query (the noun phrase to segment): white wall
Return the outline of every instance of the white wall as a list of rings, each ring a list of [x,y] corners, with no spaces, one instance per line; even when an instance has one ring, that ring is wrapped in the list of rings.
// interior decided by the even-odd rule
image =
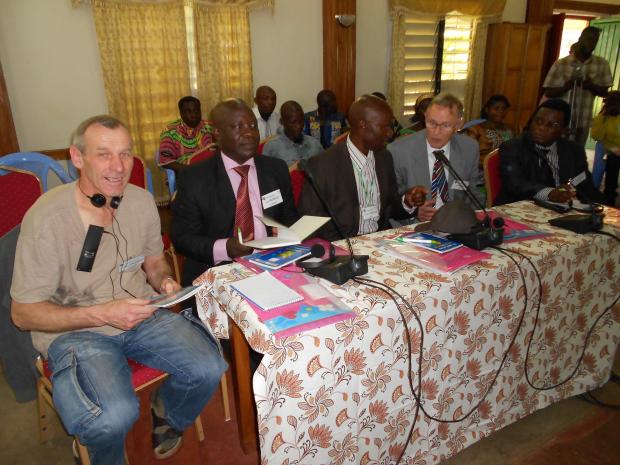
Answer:
[[[322,52],[323,48],[322,29],[322,2],[315,0],[276,0],[273,13],[269,10],[259,10],[250,12],[250,18],[252,57],[254,89],[261,85],[270,85],[277,93],[277,109],[286,100],[297,100],[305,111],[316,109],[316,95],[323,87],[323,69]]]
[[[379,91],[387,95],[388,79],[388,69],[390,57],[391,41],[391,32],[392,26],[388,11],[388,0],[357,0],[356,37],[356,77],[355,96]]]
[[[19,144],[22,150],[48,149],[66,147],[72,130],[85,118],[100,113],[105,113],[107,109],[95,32],[89,8],[71,9],[69,0],[2,0],[0,19],[0,55]]]

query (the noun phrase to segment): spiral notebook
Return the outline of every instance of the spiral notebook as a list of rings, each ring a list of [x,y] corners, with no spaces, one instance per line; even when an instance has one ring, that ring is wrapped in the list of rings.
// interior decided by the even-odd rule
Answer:
[[[231,284],[231,287],[242,295],[246,300],[250,301],[259,307],[264,310],[269,310],[304,300],[302,296],[287,286],[268,272],[264,272],[259,274],[243,279]]]

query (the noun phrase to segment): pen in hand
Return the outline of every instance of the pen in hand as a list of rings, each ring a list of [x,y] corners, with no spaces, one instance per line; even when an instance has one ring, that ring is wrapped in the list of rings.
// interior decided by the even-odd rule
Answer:
[[[243,238],[242,233],[240,228],[238,228],[238,240],[240,244],[243,244]]]

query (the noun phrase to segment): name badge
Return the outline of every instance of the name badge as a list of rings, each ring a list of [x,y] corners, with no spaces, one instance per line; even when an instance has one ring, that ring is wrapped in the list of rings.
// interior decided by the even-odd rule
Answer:
[[[267,209],[271,207],[279,204],[283,202],[283,199],[279,188],[269,193],[264,195],[261,197],[263,210]]]
[[[119,272],[135,271],[144,261],[145,257],[141,255],[129,259],[123,262],[119,266]]]
[[[363,220],[378,220],[379,218],[379,212],[376,206],[368,206],[370,207],[365,207],[361,209],[360,213],[362,217]]]
[[[454,190],[466,190],[466,186],[467,188],[469,186],[469,182],[464,180],[462,184],[459,180],[454,180],[451,188]]]

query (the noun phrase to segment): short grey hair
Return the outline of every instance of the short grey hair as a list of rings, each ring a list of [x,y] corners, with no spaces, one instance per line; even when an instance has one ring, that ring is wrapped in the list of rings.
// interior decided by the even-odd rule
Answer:
[[[129,133],[129,130],[125,123],[114,117],[109,115],[98,115],[87,119],[82,122],[73,133],[71,137],[71,144],[77,147],[79,151],[83,153],[85,149],[84,135],[88,128],[94,125],[98,124],[109,129],[115,129],[119,127],[124,127]]]
[[[463,103],[455,95],[448,93],[440,93],[433,98],[428,108],[434,105],[445,107],[452,109],[454,108],[457,110],[457,114],[459,118],[463,118],[464,110]]]

